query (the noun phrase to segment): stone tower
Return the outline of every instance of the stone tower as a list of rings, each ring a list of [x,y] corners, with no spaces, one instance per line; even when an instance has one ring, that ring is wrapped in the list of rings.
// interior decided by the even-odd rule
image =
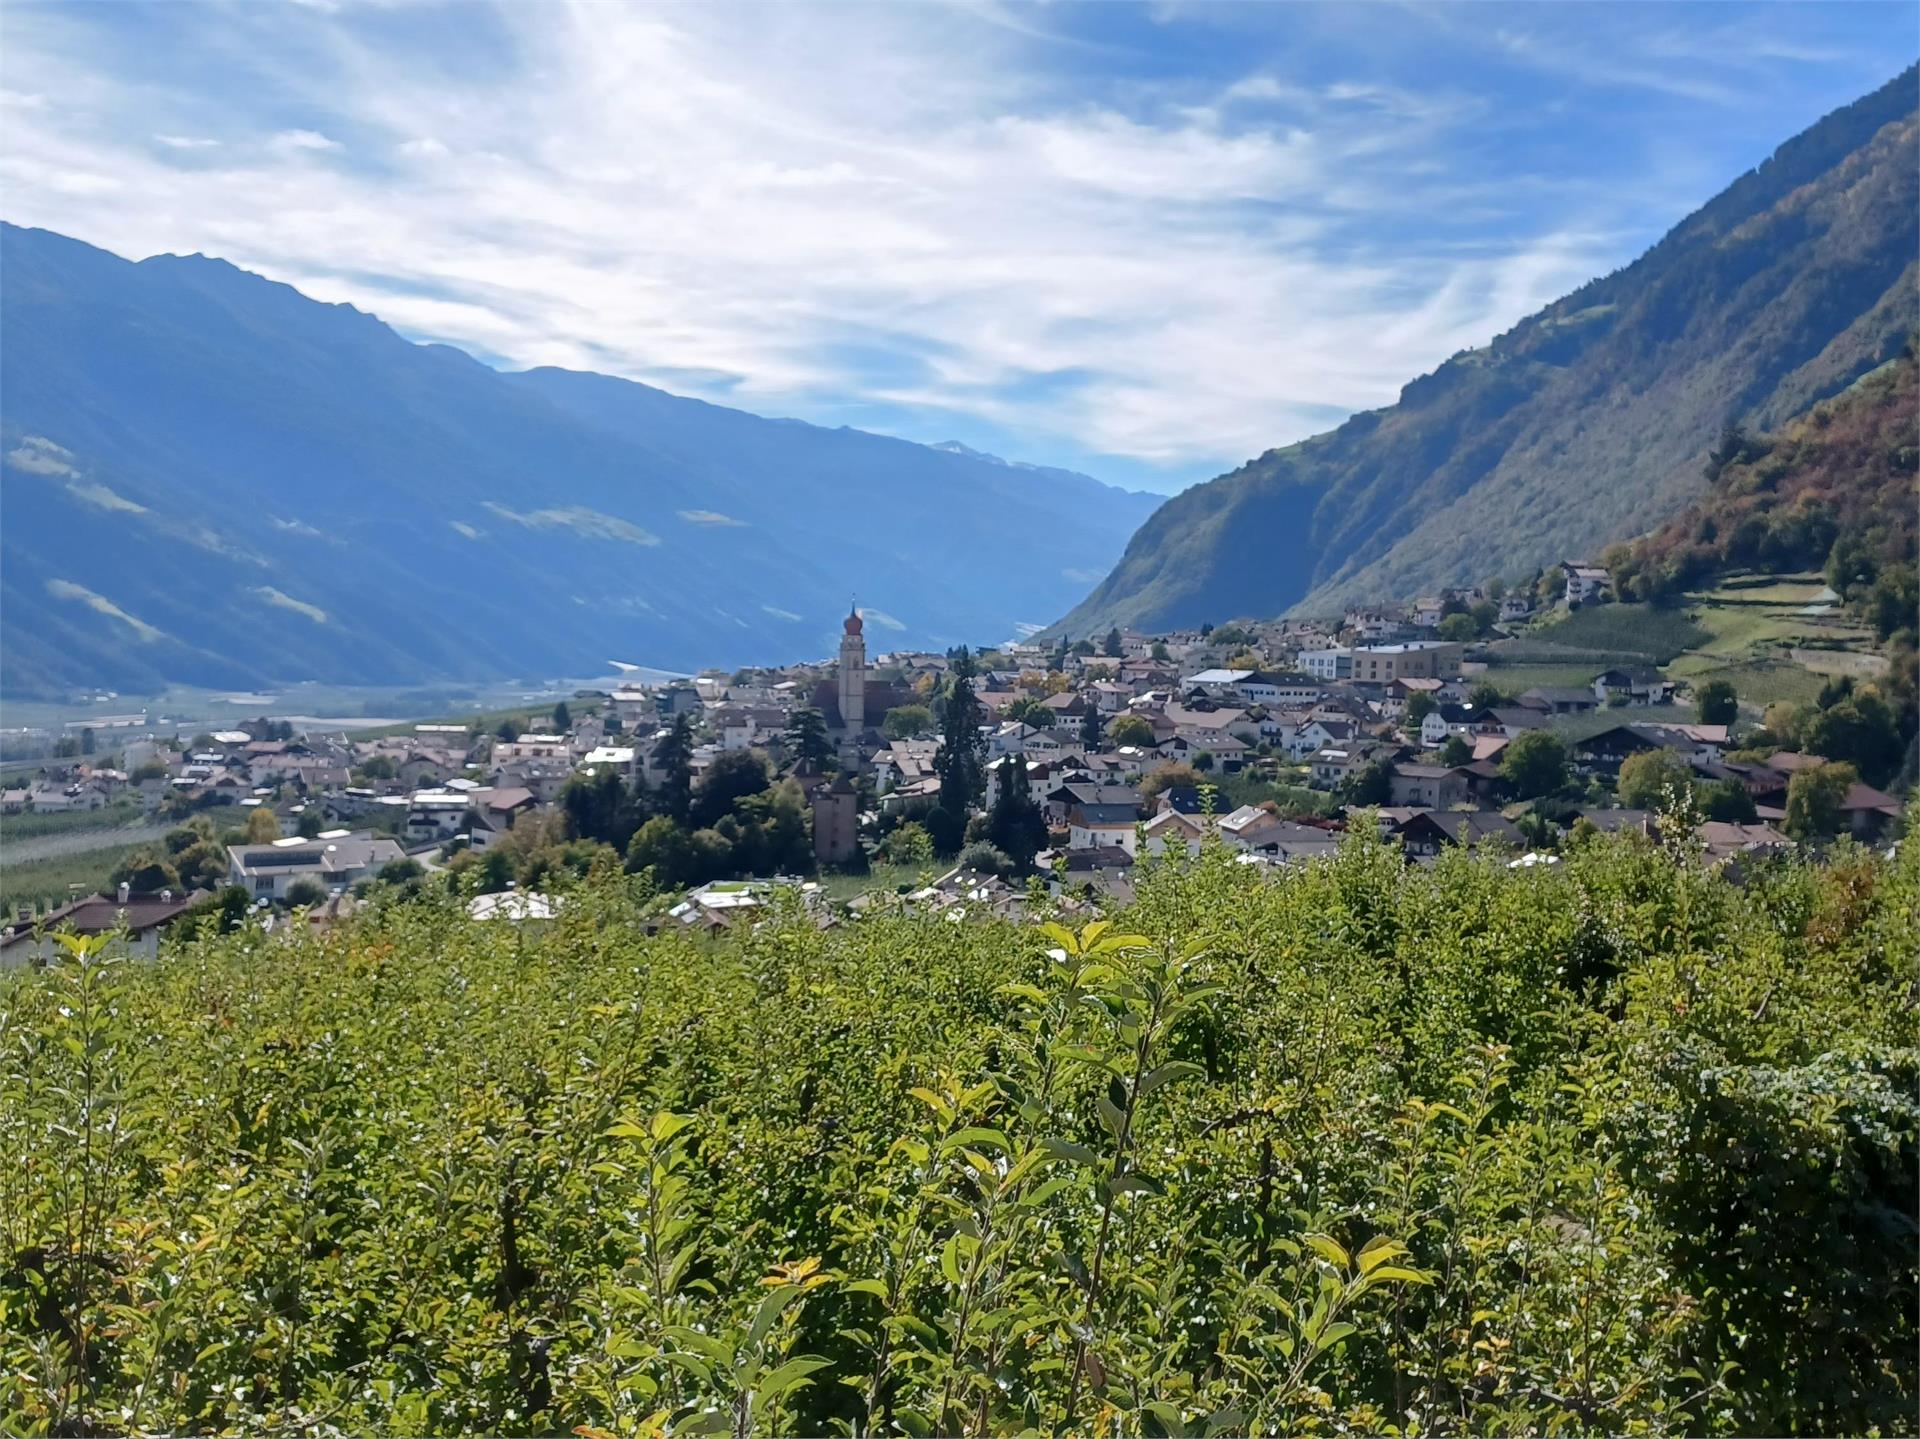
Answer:
[[[849,735],[857,735],[865,729],[865,703],[866,657],[862,621],[856,606],[845,619],[838,663],[838,705],[842,721]]]

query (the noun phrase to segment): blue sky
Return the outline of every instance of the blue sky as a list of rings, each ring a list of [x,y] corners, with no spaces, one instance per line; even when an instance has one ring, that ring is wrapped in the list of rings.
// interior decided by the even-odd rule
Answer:
[[[1612,5],[791,4],[640,6],[600,3],[22,3],[0,8],[0,163],[5,215],[138,257],[162,251],[212,253],[507,366],[555,364],[604,370],[759,411],[973,446],[1168,491],[1394,398],[1402,384],[1596,274],[1618,267],[1793,133],[1900,72],[1919,45],[1912,4]]]

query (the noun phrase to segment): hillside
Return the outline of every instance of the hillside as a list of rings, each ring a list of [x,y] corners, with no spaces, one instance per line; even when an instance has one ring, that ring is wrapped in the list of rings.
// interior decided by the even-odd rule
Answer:
[[[1684,221],[1636,263],[1586,286],[1405,387],[1397,405],[1356,416],[1334,431],[1270,453],[1164,504],[1130,543],[1119,567],[1055,628],[1082,635],[1122,622],[1153,628],[1245,615],[1335,611],[1347,602],[1400,598],[1442,584],[1531,569],[1655,527],[1704,488],[1700,461],[1730,415],[1759,430],[1776,427],[1896,355],[1914,325],[1920,194],[1916,186],[1915,70],[1910,69],[1882,89],[1814,125]]]
[[[1607,563],[1624,598],[1665,599],[1712,574],[1737,566],[1776,571],[1827,567],[1837,588],[1858,601],[1852,590],[1874,588],[1884,570],[1913,569],[1916,544],[1916,475],[1920,473],[1920,368],[1911,348],[1771,436],[1729,431],[1708,459],[1708,491],[1651,534],[1608,553]]]
[[[1000,639],[1061,612],[1114,558],[1156,500],[1083,477],[856,431],[768,419],[599,375],[546,370],[504,375],[449,347],[413,345],[376,319],[204,257],[158,256],[135,264],[55,233],[0,229],[0,330],[7,358],[0,380],[0,684],[10,696],[59,694],[81,685],[150,693],[169,683],[256,687],[304,679],[367,684],[606,673],[610,659],[674,669],[831,653],[851,593],[867,608],[877,648]]]

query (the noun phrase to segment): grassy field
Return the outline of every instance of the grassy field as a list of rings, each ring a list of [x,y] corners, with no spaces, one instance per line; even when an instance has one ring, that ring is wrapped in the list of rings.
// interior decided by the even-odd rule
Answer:
[[[937,877],[952,868],[951,862],[935,860],[924,866],[898,865],[883,862],[874,864],[867,875],[845,874],[823,875],[820,879],[822,889],[833,899],[846,900],[871,891],[895,892],[902,885],[917,886],[926,874]]]
[[[0,865],[0,910],[10,917],[16,904],[30,901],[44,906],[49,902],[62,903],[68,900],[72,886],[80,886],[79,894],[90,893],[104,888],[112,871],[126,858],[145,845],[131,844],[97,849],[80,854],[63,856],[16,865]]]

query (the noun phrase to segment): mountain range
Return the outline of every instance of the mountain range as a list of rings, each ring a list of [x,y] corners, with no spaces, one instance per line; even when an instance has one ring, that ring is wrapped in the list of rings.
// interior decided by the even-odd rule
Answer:
[[[1083,475],[857,431],[761,417],[603,375],[546,369],[504,374],[448,346],[415,344],[354,307],[325,304],[215,258],[161,255],[135,263],[58,234],[4,225],[0,237],[0,690],[47,698],[87,685],[148,694],[173,683],[252,688],[308,680],[369,684],[606,674],[614,661],[673,670],[829,655],[852,596],[863,609],[873,650],[1003,639],[1057,617],[1103,574],[1159,498],[1110,487]]]
[[[1445,584],[1521,574],[1651,529],[1705,490],[1702,460],[1729,421],[1770,431],[1896,356],[1915,326],[1920,223],[1915,68],[1885,86],[1815,124],[1685,220],[1635,263],[1593,282],[1405,387],[1396,405],[1355,416],[1333,431],[1275,451],[1167,501],[1134,537],[1117,567],[1054,630],[1084,636],[1121,623],[1151,630],[1238,617],[1336,613],[1346,604],[1404,599]]]

